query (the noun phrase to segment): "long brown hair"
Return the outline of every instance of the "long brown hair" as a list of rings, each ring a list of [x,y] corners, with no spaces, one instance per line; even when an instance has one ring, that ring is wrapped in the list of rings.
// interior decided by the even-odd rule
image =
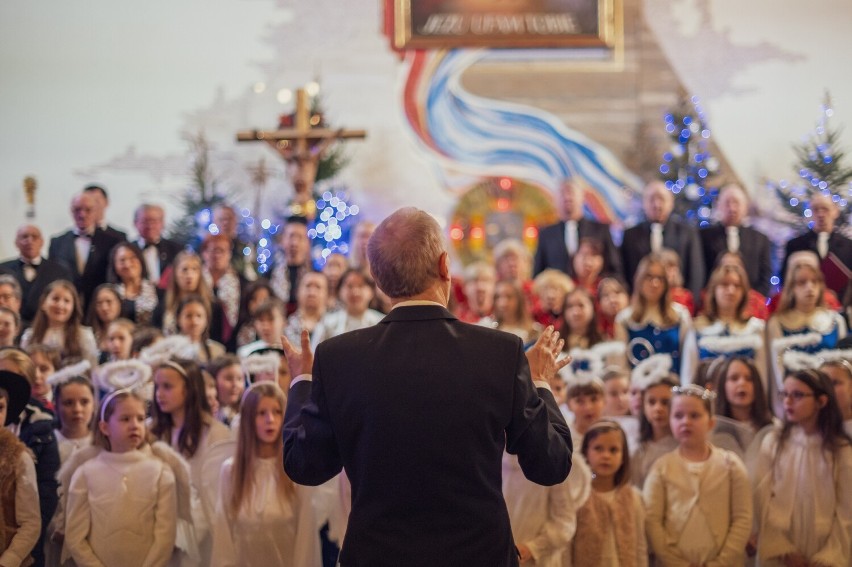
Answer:
[[[39,298],[38,307],[32,326],[32,334],[30,342],[35,343],[42,343],[49,328],[49,322],[46,314],[43,309],[44,304],[51,293],[58,288],[68,291],[72,297],[73,305],[70,317],[63,325],[64,337],[64,343],[62,347],[62,358],[83,357],[83,351],[80,342],[80,330],[83,324],[83,319],[79,296],[75,287],[72,283],[66,280],[55,280],[46,287]]]
[[[743,356],[734,356],[724,360],[722,365],[712,378],[714,382],[714,388],[718,395],[716,402],[716,414],[733,419],[733,415],[730,402],[727,398],[725,390],[729,369],[734,362],[738,362],[744,365],[748,369],[754,393],[754,398],[750,412],[751,421],[757,428],[761,428],[772,423],[772,416],[759,371],[751,359]]]
[[[776,312],[780,314],[784,313],[796,307],[794,294],[795,282],[796,277],[799,271],[806,269],[811,270],[820,286],[817,301],[817,308],[825,308],[825,281],[824,276],[821,270],[813,265],[804,261],[800,261],[788,267],[788,272],[782,288],[778,307]]]
[[[212,305],[213,299],[212,291],[203,276],[203,263],[200,257],[196,253],[189,251],[182,251],[176,255],[168,281],[165,294],[165,312],[172,313],[176,312],[179,301],[185,296],[191,294],[198,294],[208,305]],[[181,264],[189,261],[193,261],[197,262],[199,270],[199,282],[196,290],[181,290],[178,285],[178,270]]]
[[[644,257],[639,263],[634,281],[634,290],[631,298],[632,314],[631,319],[637,323],[641,322],[645,316],[649,306],[640,291],[642,283],[651,267],[658,266],[663,272],[664,291],[657,306],[660,312],[663,325],[674,326],[679,321],[670,297],[670,288],[666,274],[666,263],[659,253],[651,253]]]
[[[715,288],[720,285],[724,277],[732,273],[739,278],[741,287],[743,291],[742,297],[736,308],[736,313],[738,321],[743,323],[748,321],[748,300],[751,289],[749,280],[745,271],[740,266],[730,264],[720,266],[713,271],[708,281],[706,288],[706,294],[707,302],[704,313],[710,321],[714,321],[719,318],[718,305],[715,295]]]
[[[259,403],[264,398],[276,399],[281,408],[282,418],[286,403],[283,391],[274,382],[258,382],[244,393],[240,411],[241,423],[238,435],[236,452],[233,460],[232,479],[232,492],[228,506],[230,518],[236,518],[244,501],[254,490],[254,469],[256,461],[259,457],[260,445],[255,425]],[[283,466],[283,460],[279,458],[275,460],[279,495],[289,501],[295,494],[294,482],[287,476]],[[276,453],[281,454],[283,450],[283,421],[282,428],[276,440]]]
[[[826,396],[826,404],[819,410],[817,418],[817,427],[823,442],[823,448],[833,454],[837,452],[842,446],[852,444],[852,439],[845,433],[843,425],[843,416],[836,398],[833,385],[828,375],[819,370],[809,369],[786,374],[785,378],[792,378],[801,382],[811,389],[816,400],[822,396]],[[785,420],[779,439],[779,446],[776,455],[780,454],[782,446],[787,439],[794,424]]]
[[[201,438],[205,427],[209,425],[213,420],[206,396],[204,380],[199,366],[192,360],[175,358],[157,368],[156,372],[166,369],[172,370],[183,379],[186,395],[184,403],[184,424],[178,436],[176,449],[186,458],[192,458],[198,450]],[[156,438],[171,444],[174,424],[171,414],[162,412],[156,402],[151,405],[152,424],[150,430]],[[157,386],[155,380],[155,400]]]
[[[592,425],[583,437],[581,452],[587,460],[589,447],[594,439],[602,434],[616,431],[620,433],[622,444],[622,462],[614,476],[614,485],[616,488],[627,484],[631,478],[630,467],[630,453],[625,432],[617,422],[608,420],[600,420]]]

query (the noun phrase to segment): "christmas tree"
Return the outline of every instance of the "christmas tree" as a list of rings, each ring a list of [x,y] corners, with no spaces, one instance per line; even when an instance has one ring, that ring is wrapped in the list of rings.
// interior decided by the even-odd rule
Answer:
[[[710,154],[708,141],[711,134],[706,122],[706,118],[697,96],[683,97],[676,107],[665,115],[665,128],[668,138],[669,147],[663,156],[663,161],[659,168],[660,178],[675,196],[675,206],[674,213],[691,223],[701,226],[709,224],[712,205],[718,193],[718,188],[709,186],[708,181],[719,168],[719,161]]]
[[[839,146],[841,129],[831,127],[829,123],[834,113],[831,103],[830,95],[826,93],[815,129],[802,143],[794,146],[794,150],[797,160],[795,166],[799,179],[792,183],[783,180],[777,183],[771,182],[767,184],[770,189],[774,190],[789,218],[791,223],[798,224],[801,217],[810,218],[812,214],[810,207],[810,198],[818,193],[828,196],[840,207],[842,213],[836,222],[842,226],[848,225],[848,205],[852,192],[852,168],[845,165],[846,154]]]

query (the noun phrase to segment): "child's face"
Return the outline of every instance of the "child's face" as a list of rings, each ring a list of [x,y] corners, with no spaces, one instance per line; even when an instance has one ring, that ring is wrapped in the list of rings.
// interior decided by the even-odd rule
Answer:
[[[181,291],[188,292],[195,292],[198,288],[201,276],[201,265],[197,258],[192,258],[184,261],[176,268],[175,275],[177,286]]]
[[[4,312],[0,312],[0,345],[5,346],[11,346],[14,342],[15,337],[17,336],[18,330],[14,316],[10,313]]]
[[[783,395],[783,403],[784,415],[787,422],[800,425],[806,429],[812,429],[817,424],[819,412],[826,402],[825,396],[817,397],[812,389],[805,383],[795,378],[789,377],[784,380],[783,390],[779,393]]]
[[[565,294],[563,289],[555,285],[548,284],[543,286],[539,295],[541,307],[546,311],[552,313],[559,313],[563,311],[564,307],[564,300]]]
[[[599,302],[602,314],[612,318],[620,311],[628,306],[629,298],[626,292],[613,286],[607,286],[602,288],[599,297]]]
[[[277,310],[273,310],[272,313],[265,313],[259,316],[254,319],[254,327],[259,338],[269,344],[276,345],[281,344],[281,336],[283,333],[285,322],[283,315]]]
[[[624,416],[630,414],[629,380],[625,377],[619,377],[607,380],[604,384],[604,393],[605,401],[603,415],[608,416]]]
[[[585,394],[568,398],[568,406],[574,415],[576,428],[581,433],[585,433],[591,425],[601,418],[604,406],[604,402],[603,397],[599,394]]]
[[[657,384],[647,389],[644,394],[643,399],[643,408],[644,414],[656,433],[669,430],[669,419],[670,403],[673,395],[671,390],[671,386],[664,384]]]
[[[114,409],[108,420],[99,422],[100,431],[109,439],[111,452],[122,453],[137,449],[143,444],[145,433],[145,409],[142,401],[133,397],[126,397],[115,403]]]
[[[95,311],[98,318],[101,322],[109,322],[119,317],[121,308],[120,301],[114,293],[108,290],[101,290],[97,295],[95,301]]]
[[[203,335],[203,333],[207,326],[207,316],[206,311],[202,305],[197,303],[188,303],[180,312],[177,323],[181,334],[185,335],[193,341],[199,341]]]
[[[155,400],[161,412],[168,414],[183,410],[186,402],[187,393],[185,380],[176,370],[166,367],[157,370],[154,377],[155,391]]]
[[[643,406],[643,391],[638,386],[632,385],[628,389],[630,414],[634,416],[638,417],[642,414]]]
[[[803,311],[810,311],[815,309],[823,292],[821,285],[815,271],[808,266],[797,271],[792,283],[793,287],[793,296],[796,308]]]
[[[848,417],[852,411],[852,377],[846,369],[834,365],[830,366],[825,366],[820,369],[829,376],[833,385],[838,404],[844,417],[848,419]]]
[[[249,313],[253,313],[256,308],[264,301],[266,301],[270,297],[268,289],[261,287],[257,288],[250,298],[248,302],[248,309]]]
[[[513,318],[518,309],[518,299],[515,294],[514,290],[511,285],[503,284],[498,284],[495,291],[494,308],[494,313],[496,317],[500,319]]]
[[[91,390],[86,385],[75,383],[70,383],[61,387],[59,394],[58,405],[59,418],[63,428],[73,429],[88,426],[92,419],[94,410],[94,402]]]
[[[725,310],[732,309],[736,309],[743,299],[745,291],[738,275],[734,272],[727,272],[722,278],[715,288],[714,293],[715,300],[720,309]]]
[[[584,333],[590,324],[594,314],[594,306],[588,298],[578,293],[569,295],[566,300],[565,309],[565,318],[570,328],[570,332],[580,333]]]
[[[370,287],[359,274],[351,273],[347,277],[340,289],[339,298],[350,314],[362,314],[368,309],[369,304],[373,297],[372,291]]]
[[[262,397],[259,401],[255,420],[255,424],[257,436],[260,442],[264,444],[275,444],[280,437],[283,423],[283,409],[278,400],[272,397]]]
[[[227,406],[235,406],[239,403],[245,388],[244,383],[244,375],[241,367],[237,364],[223,368],[216,376],[218,400],[220,404]]]
[[[49,389],[47,382],[47,378],[56,371],[48,357],[40,353],[34,353],[31,357],[36,369],[35,379],[32,385],[32,397],[39,399],[43,399],[47,397]]]
[[[596,477],[609,478],[613,478],[622,465],[624,449],[622,436],[619,431],[608,431],[598,435],[589,443],[586,454],[589,466]]]
[[[213,415],[217,414],[220,408],[217,396],[217,389],[215,385],[211,384],[205,386],[205,393],[207,401]]]
[[[735,359],[729,366],[725,379],[725,389],[724,394],[729,404],[735,408],[750,408],[754,402],[755,398],[754,387],[750,370],[747,365]]]
[[[678,395],[671,401],[671,410],[670,427],[673,435],[682,447],[697,449],[706,445],[711,430],[716,420],[709,414],[704,401],[694,395]]]
[[[648,267],[641,282],[639,282],[639,287],[641,295],[647,303],[656,304],[661,300],[666,289],[667,276],[666,271],[662,265],[655,264]]]
[[[74,302],[74,297],[70,291],[62,287],[55,287],[46,297],[41,309],[45,314],[50,325],[62,325],[70,319],[75,307]]]
[[[592,280],[598,277],[602,271],[604,266],[604,259],[602,255],[596,253],[592,247],[587,244],[581,244],[575,255],[573,261],[573,265],[575,272],[580,279],[585,280]]]
[[[109,354],[113,360],[126,360],[130,358],[132,343],[133,338],[131,334],[125,327],[113,325],[109,329],[107,336]]]

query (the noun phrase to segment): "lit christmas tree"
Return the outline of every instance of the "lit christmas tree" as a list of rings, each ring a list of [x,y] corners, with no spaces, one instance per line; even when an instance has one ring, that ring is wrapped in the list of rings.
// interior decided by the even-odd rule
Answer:
[[[707,125],[704,112],[697,96],[689,98],[684,97],[675,109],[665,115],[665,129],[669,138],[670,148],[663,154],[663,161],[659,168],[660,179],[665,182],[666,186],[675,196],[675,213],[687,221],[700,226],[705,226],[709,224],[712,205],[718,194],[718,188],[709,186],[707,181],[719,169],[719,161],[710,154],[708,141],[711,133]]]
[[[852,167],[847,167],[844,161],[846,154],[839,146],[839,142],[841,130],[830,128],[829,120],[834,114],[829,93],[826,94],[815,129],[804,142],[793,147],[797,160],[795,166],[799,178],[795,181],[767,182],[767,188],[775,192],[788,216],[789,223],[798,225],[800,218],[811,218],[810,199],[817,194],[828,196],[840,207],[842,212],[837,222],[841,226],[847,227],[849,221],[848,217],[849,203],[852,198]]]

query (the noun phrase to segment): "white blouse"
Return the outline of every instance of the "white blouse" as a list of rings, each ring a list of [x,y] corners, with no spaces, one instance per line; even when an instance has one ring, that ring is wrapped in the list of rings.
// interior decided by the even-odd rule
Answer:
[[[282,498],[278,489],[278,478],[276,468],[282,466],[280,456],[269,459],[256,459],[254,463],[252,492],[245,497],[237,517],[233,519],[227,511],[233,489],[233,459],[229,459],[223,464],[220,477],[220,487],[213,528],[213,542],[212,567],[264,567],[271,565],[282,567],[317,567],[321,565],[320,543],[312,506],[310,488],[295,484],[295,497],[291,499]]]
[[[70,457],[78,450],[91,446],[92,440],[92,434],[90,433],[81,438],[73,439],[66,438],[58,428],[55,432],[57,440],[60,458],[60,462],[63,464],[67,462]]]

